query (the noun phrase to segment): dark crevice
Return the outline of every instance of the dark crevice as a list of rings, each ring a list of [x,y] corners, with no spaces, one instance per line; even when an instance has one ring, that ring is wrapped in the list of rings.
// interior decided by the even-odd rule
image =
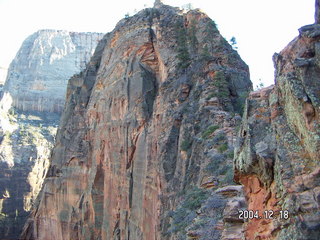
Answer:
[[[130,166],[128,168],[129,158],[129,146],[128,148],[129,142],[129,138],[128,133],[129,135],[128,130],[129,132],[129,126],[124,127],[126,128],[125,140],[126,154],[126,161],[127,163],[126,168],[127,170]]]
[[[132,202],[133,190],[133,171],[132,173],[133,166],[132,166],[130,174],[129,187],[129,207],[131,210],[132,206]]]
[[[147,65],[148,69],[141,63],[140,64],[141,75],[143,79],[143,88],[142,90],[144,95],[145,103],[142,107],[146,115],[146,120],[150,119],[153,113],[153,107],[158,91],[158,82],[157,75],[152,69],[149,65],[148,67]],[[152,50],[152,52],[156,61],[158,62],[158,57],[156,56],[156,52],[154,43],[155,41],[155,37],[154,33],[152,29],[152,23],[153,25],[152,18],[149,23],[149,40],[151,44]]]
[[[163,163],[163,167],[166,181],[169,182],[174,176],[176,168],[176,166],[178,151],[179,146],[178,145],[179,143],[180,127],[173,126],[172,128],[166,144],[164,155],[163,159],[164,159]]]
[[[120,224],[120,220],[117,220],[116,224],[114,228],[113,234],[113,238],[114,240],[118,240],[122,239],[120,237],[120,230],[119,226]]]
[[[142,74],[143,82],[142,90],[144,97],[145,102],[142,106],[143,109],[147,120],[151,118],[153,113],[153,108],[154,102],[156,98],[158,86],[157,88],[157,82],[155,74],[151,72],[146,69],[141,65],[140,64]]]
[[[101,229],[102,224],[103,220],[104,191],[104,171],[102,165],[103,164],[101,164],[97,166],[97,171],[95,177],[94,183],[92,189],[92,199],[95,215],[95,221],[94,219],[96,229]]]
[[[136,149],[136,146],[134,145],[133,144],[130,148],[130,155],[127,151],[127,162],[126,169],[129,169],[132,163],[134,154]]]

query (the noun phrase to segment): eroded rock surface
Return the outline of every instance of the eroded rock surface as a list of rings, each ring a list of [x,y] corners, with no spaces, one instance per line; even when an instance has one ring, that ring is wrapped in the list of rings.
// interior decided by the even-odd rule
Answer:
[[[59,115],[50,113],[49,119],[43,114],[29,114],[21,113],[9,114],[5,115],[10,118],[8,123],[13,128],[12,131],[0,129],[0,135],[1,139],[0,150],[0,239],[18,239],[31,208],[37,197],[41,189],[44,179],[49,167],[49,161],[50,151],[52,148],[59,120]]]
[[[197,216],[197,211],[211,196],[209,188],[226,186],[232,182],[232,166],[234,129],[240,117],[234,112],[241,112],[243,100],[252,86],[249,79],[248,68],[238,55],[219,33],[213,21],[200,11],[195,10],[184,13],[178,9],[167,6],[158,1],[155,8],[143,10],[134,16],[121,20],[113,31],[104,37],[85,71],[69,80],[67,99],[51,160],[51,164],[41,194],[22,235],[22,239],[147,239],[187,239],[187,228]],[[221,214],[212,223],[211,234],[218,236],[224,235],[223,204],[216,207]],[[228,219],[232,222],[234,204],[229,203]],[[224,196],[217,194],[212,197],[215,205]]]
[[[3,92],[1,87],[0,118],[0,239],[18,239],[24,224],[41,188],[49,167],[49,158],[64,102],[68,78],[79,71],[90,58],[102,34],[92,33],[72,33],[64,31],[42,30],[26,39],[10,66],[9,73]]]
[[[274,56],[274,60],[276,71],[276,85],[251,93],[247,102],[236,148],[235,165],[235,179],[243,185],[248,203],[248,209],[260,212],[262,219],[256,219],[248,220],[245,227],[246,239],[302,239],[315,240],[320,238],[320,197],[319,193],[320,175],[320,128],[319,124],[320,102],[320,67],[319,63],[320,29],[320,24],[312,24],[299,29],[300,34],[282,51]],[[264,211],[271,213],[273,218],[264,216]]]
[[[84,69],[86,64],[90,59],[98,42],[104,35],[100,33],[82,33],[54,30],[40,30],[27,38],[23,43],[15,58],[10,65],[6,82],[5,81],[4,92],[8,92],[11,95],[13,107],[24,111],[61,112],[63,109],[65,98],[67,82],[70,77]]]

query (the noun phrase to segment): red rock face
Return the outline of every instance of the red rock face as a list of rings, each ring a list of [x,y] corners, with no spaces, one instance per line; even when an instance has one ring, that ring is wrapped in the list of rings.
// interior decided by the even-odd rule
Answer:
[[[247,198],[248,204],[247,210],[259,214],[259,218],[255,218],[251,219],[245,226],[245,235],[246,239],[254,239],[258,237],[262,239],[273,239],[273,234],[276,229],[271,218],[275,217],[276,215],[279,216],[279,208],[277,205],[278,201],[274,195],[274,185],[269,188],[265,188],[258,177],[254,175],[251,176],[247,176],[240,180],[240,183],[245,187],[244,191]]]
[[[234,162],[235,180],[243,186],[245,201],[240,186],[228,186],[227,174],[220,169],[221,165],[226,166],[232,161],[226,152],[233,142],[236,117],[229,114],[239,107],[237,103],[251,86],[247,67],[224,41],[210,20],[202,12],[192,11],[184,15],[176,9],[157,3],[158,8],[145,10],[131,18],[122,20],[115,29],[102,40],[86,70],[69,81],[67,100],[45,184],[31,216],[25,226],[21,239],[177,239],[182,238],[209,239],[319,239],[320,174],[319,79],[320,68],[319,63],[320,29],[317,24],[306,26],[300,29],[300,35],[279,54],[275,55],[276,85],[251,93],[247,100],[236,146]],[[239,210],[258,212],[258,216],[239,219]],[[189,186],[201,186],[208,189],[223,187],[213,191],[195,188],[191,191]],[[199,223],[207,223],[207,229],[198,227]],[[192,223],[185,223],[188,218]]]
[[[320,70],[318,62],[318,49],[320,38],[318,31],[319,25],[315,24],[300,28],[300,35],[289,44],[280,54],[276,54],[274,58],[276,70],[276,85],[250,94],[245,109],[244,117],[239,134],[239,139],[235,151],[235,179],[244,186],[246,198],[248,203],[248,209],[262,213],[267,211],[273,214],[273,218],[266,218],[263,214],[261,219],[249,219],[245,225],[246,239],[318,239],[320,235],[319,216],[319,182],[320,136],[319,119],[320,101],[319,77]]]
[[[222,37],[206,15],[195,10],[184,15],[174,8],[160,4],[157,9],[146,9],[135,16],[121,21],[112,33],[106,35],[97,48],[96,52],[86,70],[79,75],[70,79],[67,94],[67,101],[58,133],[56,145],[52,154],[51,165],[41,194],[22,235],[23,239],[167,239],[176,239],[175,233],[168,233],[170,222],[169,211],[175,209],[179,204],[178,193],[194,185],[200,186],[202,179],[209,176],[203,170],[209,160],[205,154],[215,152],[218,145],[224,151],[232,145],[235,121],[230,113],[236,109],[241,96],[251,88],[247,67]],[[223,137],[224,145],[218,142],[209,144],[209,135],[215,136],[219,133]],[[215,123],[220,129],[215,132],[207,128]],[[192,36],[193,44],[183,37]],[[202,51],[206,44],[208,53]],[[221,73],[211,77],[211,72]],[[224,161],[231,163],[231,156]],[[221,179],[227,178],[223,172]],[[219,80],[225,84],[214,83]],[[216,104],[207,104],[212,100]]]

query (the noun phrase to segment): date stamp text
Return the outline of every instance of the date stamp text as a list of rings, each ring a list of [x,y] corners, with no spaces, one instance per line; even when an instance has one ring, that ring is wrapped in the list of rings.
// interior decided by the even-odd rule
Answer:
[[[289,212],[288,210],[282,210],[278,211],[268,210],[261,211],[255,210],[239,210],[238,212],[239,216],[238,214],[239,219],[245,219],[243,220],[250,219],[270,219],[268,220],[277,219],[287,219],[290,217]]]

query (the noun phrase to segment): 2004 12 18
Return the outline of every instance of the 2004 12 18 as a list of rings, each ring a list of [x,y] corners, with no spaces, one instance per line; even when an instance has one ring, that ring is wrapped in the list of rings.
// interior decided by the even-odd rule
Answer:
[[[287,219],[289,218],[289,214],[288,210],[282,210],[275,212],[272,210],[265,210],[260,213],[258,210],[240,210],[238,211],[239,215],[239,219],[278,219]]]

